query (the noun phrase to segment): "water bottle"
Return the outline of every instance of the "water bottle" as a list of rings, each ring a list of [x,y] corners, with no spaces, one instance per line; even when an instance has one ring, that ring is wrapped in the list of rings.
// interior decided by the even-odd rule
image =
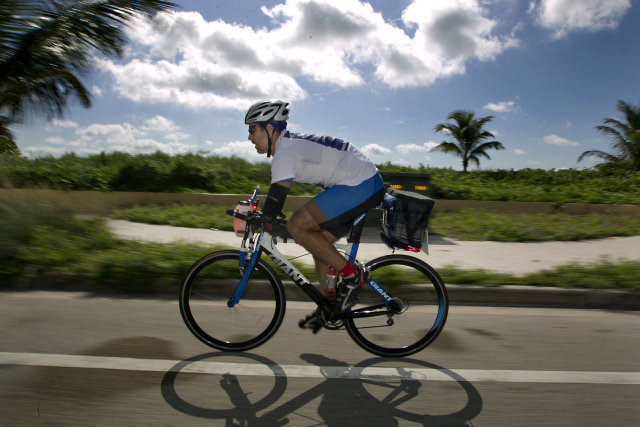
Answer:
[[[244,237],[246,226],[246,221],[237,218],[234,214],[233,220],[234,232],[237,237]],[[249,201],[239,201],[234,210],[234,213],[240,213],[246,215],[253,209]]]
[[[326,281],[325,292],[325,298],[332,302],[335,301],[336,293],[337,276],[338,274],[336,270],[330,265],[327,265],[326,270],[325,283]]]

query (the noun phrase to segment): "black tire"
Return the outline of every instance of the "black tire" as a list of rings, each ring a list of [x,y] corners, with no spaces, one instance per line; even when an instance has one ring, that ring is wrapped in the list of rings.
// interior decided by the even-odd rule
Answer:
[[[247,283],[241,300],[231,308],[226,305],[240,280],[239,262],[240,250],[223,250],[208,254],[193,264],[182,280],[179,297],[180,310],[182,317],[190,331],[201,341],[211,347],[225,351],[244,351],[257,347],[271,338],[281,325],[286,307],[285,292],[281,281],[271,267],[262,260],[258,260],[251,276]]]
[[[367,263],[372,278],[389,292],[391,297],[399,297],[409,305],[399,314],[360,318],[356,317],[345,319],[345,327],[352,338],[360,347],[374,354],[387,357],[401,357],[411,355],[425,348],[436,338],[443,328],[447,318],[449,302],[445,285],[438,273],[426,263],[412,256],[396,254],[377,258]],[[383,302],[382,298],[371,288],[365,285],[359,292],[353,311]],[[389,318],[393,324],[386,323]]]

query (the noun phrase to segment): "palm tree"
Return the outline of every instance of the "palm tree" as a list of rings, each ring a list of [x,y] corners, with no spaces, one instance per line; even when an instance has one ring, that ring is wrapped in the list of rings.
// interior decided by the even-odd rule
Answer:
[[[122,26],[138,16],[150,16],[159,11],[168,9],[176,5],[168,1],[152,0],[1,0],[0,7],[0,135],[12,137],[7,125],[23,120],[26,112],[33,111],[45,112],[49,117],[62,117],[69,97],[73,96],[87,109],[91,104],[90,93],[80,80],[80,76],[88,72],[93,54],[121,55],[126,41]]]
[[[0,136],[0,155],[7,155],[20,156],[20,151],[15,142],[9,138]]]
[[[609,163],[620,166],[630,168],[634,171],[640,171],[640,104],[635,106],[619,100],[617,104],[617,110],[624,114],[625,121],[609,118],[603,119],[603,124],[594,128],[603,134],[611,137],[613,147],[616,154],[611,154],[598,150],[591,150],[583,152],[578,159],[579,163],[584,157],[597,157],[602,159]]]
[[[447,153],[452,153],[462,158],[463,172],[467,172],[468,165],[470,161],[479,166],[480,162],[479,157],[491,158],[485,151],[491,149],[501,150],[505,148],[500,142],[494,141],[482,142],[488,138],[494,138],[494,134],[482,129],[484,125],[492,120],[494,116],[486,116],[475,120],[473,112],[458,110],[449,115],[448,120],[454,120],[457,124],[449,123],[442,123],[435,126],[434,132],[443,132],[452,136],[458,142],[442,142],[430,151],[441,151]]]

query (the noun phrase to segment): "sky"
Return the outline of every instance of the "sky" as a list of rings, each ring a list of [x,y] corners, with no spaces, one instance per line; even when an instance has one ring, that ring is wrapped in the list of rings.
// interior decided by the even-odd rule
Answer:
[[[90,110],[71,103],[62,120],[32,117],[13,129],[22,154],[33,157],[73,152],[80,156],[116,151],[135,154],[161,151],[171,154],[198,152],[226,156],[235,155],[251,161],[267,160],[248,142],[244,114],[253,102],[277,98],[290,102],[290,131],[335,136],[352,142],[377,163],[462,169],[460,157],[430,150],[450,137],[433,129],[456,110],[472,111],[477,117],[494,116],[485,127],[506,149],[487,151],[491,159],[481,159],[480,169],[556,169],[593,167],[597,159],[576,162],[582,152],[595,149],[611,152],[610,140],[593,129],[607,117],[622,119],[615,107],[619,99],[637,106],[640,100],[640,0],[395,0],[377,1],[339,0],[246,0],[238,3],[226,0],[175,0],[179,7],[150,21],[138,20],[127,31],[130,41],[122,58],[95,56],[93,71],[82,79],[94,96]]]

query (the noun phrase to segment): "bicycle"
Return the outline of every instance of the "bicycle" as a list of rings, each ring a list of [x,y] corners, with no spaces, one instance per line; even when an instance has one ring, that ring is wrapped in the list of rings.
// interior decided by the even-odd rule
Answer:
[[[239,250],[227,249],[207,254],[193,264],[182,279],[179,296],[180,313],[189,330],[204,344],[222,351],[245,351],[262,345],[274,335],[282,323],[286,307],[285,291],[282,281],[271,266],[260,256],[264,253],[316,304],[325,328],[331,330],[344,328],[358,346],[376,355],[390,357],[402,357],[416,353],[431,344],[442,330],[446,321],[449,303],[445,285],[438,273],[424,261],[412,256],[394,253],[376,258],[361,266],[368,271],[369,281],[359,291],[355,304],[344,313],[335,313],[331,303],[276,247],[277,242],[289,239],[284,218],[268,218],[258,214],[244,214],[235,213],[235,217],[247,222]],[[366,215],[365,212],[354,221],[346,244],[335,244],[350,262],[357,263],[357,253]],[[249,202],[256,203],[259,185]],[[234,216],[233,209],[226,212]]]

